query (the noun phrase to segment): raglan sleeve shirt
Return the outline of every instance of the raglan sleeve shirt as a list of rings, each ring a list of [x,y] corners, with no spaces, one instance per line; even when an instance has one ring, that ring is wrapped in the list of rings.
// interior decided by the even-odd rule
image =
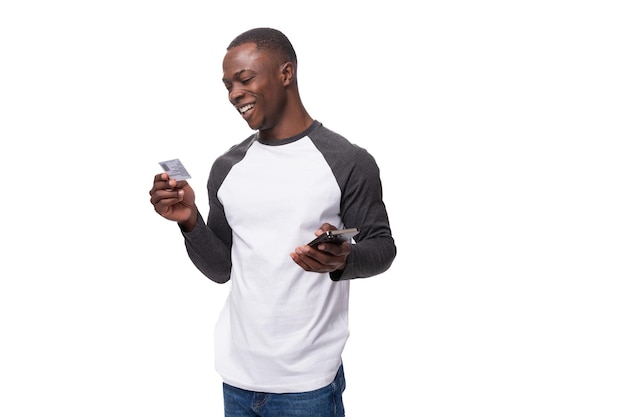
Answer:
[[[331,382],[341,363],[341,354],[348,336],[348,290],[351,279],[374,276],[387,270],[395,259],[396,249],[383,200],[379,169],[373,157],[366,151],[315,121],[304,133],[284,140],[265,141],[254,134],[215,160],[208,179],[209,213],[206,223],[199,213],[196,228],[183,234],[190,259],[203,274],[217,283],[231,282],[231,290],[216,326],[216,367],[226,383],[248,390],[267,392],[302,392],[320,388]],[[330,273],[316,273],[303,270],[288,256],[294,249],[312,239],[317,228],[324,222],[343,228],[359,227],[360,232],[355,238],[344,270]]]
[[[383,200],[379,168],[374,158],[366,150],[355,145],[346,146],[344,141],[320,141],[319,146],[335,176],[341,190],[340,216],[342,220],[344,228],[356,227],[361,231],[355,238],[356,244],[353,244],[344,270],[330,273],[330,278],[334,280],[342,280],[371,277],[382,273],[390,267],[396,255],[396,247],[391,233],[388,216]]]
[[[395,243],[392,236],[387,212],[383,199],[379,168],[373,156],[364,149],[352,144],[348,144],[344,139],[324,127],[317,120],[313,126],[313,137],[319,137],[318,147],[336,178],[341,191],[340,215],[346,228],[356,227],[360,229],[353,245],[344,270],[330,273],[330,278],[334,280],[342,280],[371,277],[382,273],[390,267],[396,255]],[[231,258],[230,247],[232,243],[231,230],[224,214],[224,208],[217,197],[217,190],[233,165],[242,160],[248,148],[257,138],[253,135],[218,159],[212,168],[207,186],[209,195],[209,210],[208,223],[199,213],[196,227],[192,232],[183,233],[188,253],[192,261],[203,274],[215,282],[224,283],[230,279]],[[307,175],[306,171],[293,175]]]

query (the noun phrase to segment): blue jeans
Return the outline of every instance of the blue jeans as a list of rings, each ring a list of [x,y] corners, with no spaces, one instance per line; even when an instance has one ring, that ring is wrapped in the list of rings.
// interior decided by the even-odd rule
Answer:
[[[342,364],[333,382],[322,388],[310,392],[277,394],[256,392],[249,391],[237,388],[224,383],[223,386],[225,417],[344,417],[345,413],[342,398],[342,394],[345,389],[345,380]]]

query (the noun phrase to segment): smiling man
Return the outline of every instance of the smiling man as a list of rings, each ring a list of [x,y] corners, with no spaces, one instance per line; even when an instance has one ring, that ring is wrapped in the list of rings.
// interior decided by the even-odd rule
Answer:
[[[206,223],[196,207],[194,191],[186,181],[176,181],[163,172],[155,176],[150,194],[154,209],[163,217],[178,223],[190,258],[199,270],[211,280],[220,283],[230,282],[231,290],[215,329],[216,368],[223,379],[225,417],[321,417],[344,416],[342,394],[346,386],[341,355],[349,335],[348,320],[349,283],[352,279],[370,277],[385,272],[394,261],[396,250],[383,200],[378,165],[369,153],[323,125],[308,114],[300,98],[297,81],[297,57],[292,45],[282,32],[269,28],[256,28],[243,33],[231,41],[223,61],[223,80],[231,103],[255,133],[231,148],[214,162],[208,180],[209,211]],[[359,228],[354,240],[308,246],[313,237],[338,228]]]

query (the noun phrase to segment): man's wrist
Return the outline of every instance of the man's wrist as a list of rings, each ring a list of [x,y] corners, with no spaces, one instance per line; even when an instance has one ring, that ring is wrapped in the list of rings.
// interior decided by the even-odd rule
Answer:
[[[187,233],[193,231],[194,228],[197,223],[197,211],[194,211],[192,216],[188,219],[179,223],[179,227],[183,230],[182,231]]]

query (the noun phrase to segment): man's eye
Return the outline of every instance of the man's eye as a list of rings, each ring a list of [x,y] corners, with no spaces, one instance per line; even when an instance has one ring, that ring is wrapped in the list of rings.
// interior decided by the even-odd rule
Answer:
[[[241,80],[242,84],[247,84],[252,81],[253,78],[251,77],[247,78]]]

